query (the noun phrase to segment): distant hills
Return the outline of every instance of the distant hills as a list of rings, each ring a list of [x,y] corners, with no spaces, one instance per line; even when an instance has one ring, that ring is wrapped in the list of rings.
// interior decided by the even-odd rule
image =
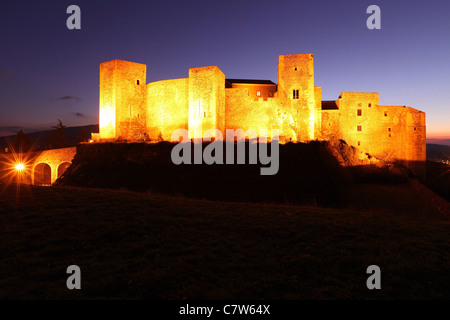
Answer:
[[[445,161],[450,161],[450,146],[437,144],[427,144],[427,160],[432,161],[440,162]]]
[[[441,139],[431,138],[427,138],[426,140],[427,144],[428,144],[445,145],[450,146],[450,139]]]
[[[98,124],[94,125],[90,125],[73,127],[68,127],[64,129],[66,134],[66,138],[70,145],[74,146],[82,141],[82,136],[85,135],[90,138],[92,132],[98,132],[99,128]],[[35,146],[39,149],[43,149],[47,148],[49,141],[51,137],[50,133],[54,130],[48,130],[44,131],[36,132],[26,134],[33,142]],[[8,140],[11,144],[14,140],[17,135],[11,135],[9,136],[0,137],[0,150],[3,150],[8,147]]]

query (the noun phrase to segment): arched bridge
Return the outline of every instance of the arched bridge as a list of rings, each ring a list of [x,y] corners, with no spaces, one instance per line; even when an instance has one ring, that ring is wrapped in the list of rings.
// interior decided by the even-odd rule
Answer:
[[[37,185],[52,185],[65,171],[70,165],[76,153],[76,147],[54,149],[36,152],[24,153],[12,153],[0,154],[1,161],[0,162],[0,180],[7,182],[17,181],[21,183]],[[20,164],[20,169],[17,169]]]
[[[76,153],[76,147],[70,147],[72,148],[53,149],[40,152],[38,156],[34,158],[31,167],[31,183],[34,185],[50,185],[54,183],[64,172],[70,165]]]

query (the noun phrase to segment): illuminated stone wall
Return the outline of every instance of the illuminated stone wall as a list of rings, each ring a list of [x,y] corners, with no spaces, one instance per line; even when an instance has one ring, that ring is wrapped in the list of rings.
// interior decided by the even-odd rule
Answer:
[[[274,84],[269,84],[239,83],[232,83],[232,88],[248,89],[248,96],[256,98],[265,98],[274,97],[274,96],[277,91],[277,86]],[[260,95],[257,94],[258,90]]]
[[[31,158],[34,160],[30,165],[31,169],[32,182],[34,185],[34,171],[37,165],[41,163],[44,163],[49,165],[51,169],[51,185],[55,182],[59,176],[58,175],[58,169],[61,164],[67,163],[71,163],[76,153],[76,147],[68,147],[70,148],[53,149],[35,153],[35,158]]]
[[[189,111],[189,78],[179,79],[152,82],[147,85],[147,110],[146,114],[147,134],[151,140],[162,140],[170,141],[172,132],[177,129],[188,129]]]
[[[232,83],[232,87],[225,88],[225,76],[217,66],[212,66],[189,69],[189,78],[159,81],[146,84],[146,65],[118,60],[106,62],[100,65],[100,133],[92,137],[102,141],[126,139],[130,141],[135,140],[170,140],[172,132],[178,129],[188,129],[190,139],[202,137],[207,129],[219,129],[225,136],[225,129],[254,129],[258,134],[260,129],[272,130],[278,128],[281,142],[295,141],[307,141],[315,139],[343,139],[350,145],[358,147],[360,151],[387,161],[402,160],[408,163],[422,162],[426,159],[425,114],[412,108],[400,106],[380,106],[378,93],[343,92],[336,102],[336,108],[331,110],[322,110],[321,88],[314,86],[313,54],[279,55],[278,68],[278,84],[244,83]],[[257,96],[256,91],[260,91],[261,97]]]
[[[115,115],[116,109],[115,88],[116,84],[114,74],[116,65],[115,61],[109,61],[100,64],[100,78],[99,117],[99,131],[101,139],[112,139],[116,137],[116,120]]]
[[[323,111],[322,120],[322,130],[324,138],[332,136],[345,140],[348,144],[359,147],[369,153],[374,150],[378,144],[373,134],[378,133],[378,129],[380,128],[377,108],[379,99],[377,93],[369,93],[343,92],[340,97],[336,102],[339,110],[331,110]],[[358,110],[361,110],[361,115],[358,116]]]
[[[193,68],[189,69],[189,135],[191,139],[200,138],[204,135],[205,131],[209,129],[219,129],[223,134],[225,127],[225,76],[217,66],[207,66],[209,67]],[[211,136],[214,137],[213,133]]]
[[[241,89],[225,88],[226,101],[225,112],[226,110],[225,125],[227,129],[242,129],[246,131],[253,128],[258,134],[260,129],[264,129],[268,130],[267,134],[270,135],[269,130],[278,129],[281,142],[296,141],[296,130],[295,115],[286,103],[284,105],[281,98],[260,98],[250,97],[246,88]]]
[[[336,102],[339,110],[322,110],[322,138],[336,138],[345,140],[348,144],[357,147],[363,152],[382,160],[389,162],[400,160],[409,166],[420,166],[416,173],[424,171],[424,162],[426,158],[426,136],[425,113],[409,107],[401,106],[380,106],[378,93],[343,92]]]
[[[294,115],[295,119],[296,140],[300,141],[311,140],[316,138],[314,134],[315,130],[315,116],[319,113],[316,109],[315,97],[314,78],[313,54],[298,54],[296,55],[285,55],[279,56],[278,69],[278,96],[287,107],[287,112]]]
[[[99,109],[100,135],[102,139],[122,139],[124,140],[143,139],[146,131],[145,126],[145,120],[146,106],[145,102],[146,80],[146,65],[119,60],[105,62],[100,65],[100,104]]]
[[[315,100],[314,111],[314,138],[317,139],[321,138],[322,134],[322,88],[320,87],[314,87],[314,96]]]
[[[24,169],[22,172],[21,183],[28,184],[35,184],[35,176],[37,173],[37,166],[45,164],[49,166],[50,171],[48,185],[53,184],[71,163],[76,153],[76,147],[71,147],[67,148],[53,149],[43,151],[26,153],[8,154],[0,154],[0,161],[4,166],[3,170],[0,170],[0,181],[3,180],[8,181],[12,179],[12,181],[17,181],[15,169],[15,164],[20,163],[24,165]]]

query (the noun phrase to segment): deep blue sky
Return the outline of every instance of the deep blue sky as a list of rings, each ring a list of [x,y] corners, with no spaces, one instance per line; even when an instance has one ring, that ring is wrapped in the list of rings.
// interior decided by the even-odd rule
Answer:
[[[310,1],[267,1],[261,0],[201,1],[191,0],[175,1],[101,0],[79,1],[42,1],[0,0],[0,128],[0,135],[17,131],[17,126],[32,129],[48,129],[60,119],[67,126],[94,124],[98,122],[98,101],[99,63],[114,59],[120,59],[148,64],[147,82],[175,78],[188,77],[188,68],[211,65],[216,65],[230,78],[251,78],[277,80],[277,59],[280,54],[315,53],[315,85],[322,87],[323,100],[336,100],[342,91],[380,92],[380,105],[407,105],[426,112],[428,135],[450,135],[450,1],[351,0],[345,1],[320,0]],[[366,29],[366,9],[371,3],[381,7],[381,30]],[[81,30],[68,30],[66,9],[71,3],[81,7]]]

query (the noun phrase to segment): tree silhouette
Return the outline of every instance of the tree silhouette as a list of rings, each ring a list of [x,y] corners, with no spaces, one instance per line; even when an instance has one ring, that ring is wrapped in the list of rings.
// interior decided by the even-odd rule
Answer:
[[[49,133],[50,137],[49,146],[52,148],[61,148],[68,147],[69,143],[67,139],[65,130],[63,130],[67,127],[62,124],[61,120],[57,119],[59,123],[55,126],[51,126],[54,130]]]
[[[20,153],[31,151],[33,144],[32,145],[32,140],[24,133],[22,129],[20,129],[17,134],[12,144],[12,146],[14,150],[15,151],[13,152]]]
[[[81,142],[87,142],[89,140],[89,136],[87,132],[86,128],[83,127],[81,130],[81,131],[78,137]]]

